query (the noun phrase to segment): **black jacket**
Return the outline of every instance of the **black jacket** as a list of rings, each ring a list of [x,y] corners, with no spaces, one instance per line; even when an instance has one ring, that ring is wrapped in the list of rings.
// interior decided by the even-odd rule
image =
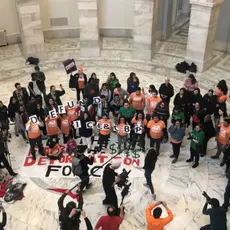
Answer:
[[[162,98],[163,101],[170,101],[170,99],[174,94],[174,90],[173,86],[169,83],[167,87],[165,83],[164,83],[162,84],[161,85],[159,89],[159,92],[160,96],[163,95],[167,96],[167,98]]]
[[[27,91],[26,88],[23,87],[21,88],[22,92],[22,97],[23,105],[26,105],[28,101],[29,96]],[[16,90],[13,92],[13,96],[18,99],[17,95]]]
[[[42,108],[38,111],[36,108],[36,114],[39,120],[40,118],[44,123],[45,119],[45,112],[43,108]]]
[[[88,165],[92,165],[94,163],[94,159],[93,155],[91,158],[88,158],[86,155],[80,162],[82,169],[82,175],[80,176],[85,176],[89,175],[88,172],[89,169]]]
[[[7,216],[6,212],[3,212],[2,215],[2,222],[0,222],[0,230],[4,230],[5,225],[6,227],[7,221]]]
[[[206,203],[203,208],[203,213],[204,215],[208,215],[210,216],[211,228],[209,229],[214,230],[227,230],[227,222],[226,213],[226,209],[222,207],[219,207],[207,209],[208,203]]]
[[[162,108],[158,105],[156,106],[158,107],[156,107],[154,112],[160,117],[160,120],[163,120],[165,123],[169,118],[170,116],[168,107]]]
[[[8,113],[9,117],[11,120],[15,118],[15,113],[19,111],[19,106],[18,102],[14,103],[12,103],[12,99],[15,97],[11,97],[10,100],[10,102],[8,106]]]
[[[187,96],[186,95],[182,95],[184,96],[182,97],[181,98],[179,93],[177,93],[174,99],[174,106],[178,105],[179,106],[184,109],[188,108],[187,107],[188,99],[187,101]]]
[[[195,110],[194,108],[192,115],[192,119],[193,121],[193,116],[198,116],[196,117],[200,120],[200,124],[203,124],[204,123],[205,111],[203,109]]]
[[[191,101],[192,105],[196,103],[198,103],[202,106],[203,106],[202,101],[203,103],[203,98],[201,94],[196,94],[198,95],[193,94],[191,97]]]
[[[210,97],[208,94],[205,94],[203,98],[203,106],[206,112],[207,113],[209,114],[213,114],[215,110],[217,102],[217,97],[214,95]]]
[[[81,117],[79,120],[81,121],[81,128],[79,128],[79,135],[83,137],[88,137],[92,136],[93,129],[89,128],[86,127],[86,123],[92,120],[87,119],[86,121],[85,119]]]
[[[211,119],[207,121],[204,121],[203,126],[203,130],[205,134],[205,139],[208,140],[216,135],[216,132],[214,127],[213,124],[212,120]]]
[[[57,105],[62,105],[62,103],[60,97],[64,95],[65,94],[65,90],[64,89],[62,90],[55,90],[55,94],[54,92],[56,99],[54,98],[53,97],[51,93],[50,92],[47,96],[47,100],[46,98],[48,104],[49,99],[52,98]]]
[[[112,190],[114,190],[114,189],[113,185],[115,181],[115,177],[117,176],[117,173],[112,169],[110,167],[111,164],[107,164],[105,168],[104,169],[102,180],[104,190],[107,192],[108,192]]]
[[[35,75],[35,79],[37,79],[36,82],[40,91],[43,92],[44,92],[46,88],[45,85],[46,76],[45,76],[44,72],[39,71],[31,74],[34,75]]]
[[[84,89],[85,97],[88,98],[92,103],[93,97],[99,96],[99,86],[95,83],[88,83]]]
[[[2,108],[0,106],[0,121],[4,121],[8,120],[8,109],[4,104]]]
[[[37,110],[37,102],[35,101],[36,102],[31,103],[33,102],[29,102],[26,107],[26,111],[29,116],[35,115]]]
[[[155,166],[157,159],[153,154],[150,153],[149,152],[145,158],[143,169],[148,170],[152,170],[152,172],[155,168]]]
[[[74,75],[71,74],[70,76],[69,83],[69,88],[73,88],[78,89],[78,82],[79,74],[78,73]],[[85,73],[84,76],[84,81],[86,87],[87,81],[87,77]]]
[[[67,196],[67,194],[63,194],[59,199],[58,201],[58,205],[60,214],[59,216],[59,220],[61,224],[61,229],[64,230],[79,230],[80,228],[80,217],[81,213],[79,212],[71,218],[68,217],[70,213],[70,211],[66,208],[64,208],[64,205],[63,205],[65,197]],[[86,224],[87,230],[93,230],[92,224],[91,223],[87,217],[84,219]],[[81,195],[80,193],[79,198],[78,208],[82,210],[83,205],[83,201],[82,194]]]

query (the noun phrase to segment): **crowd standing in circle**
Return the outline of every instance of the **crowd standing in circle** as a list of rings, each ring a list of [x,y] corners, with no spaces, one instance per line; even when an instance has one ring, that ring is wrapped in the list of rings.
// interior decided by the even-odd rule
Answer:
[[[9,121],[14,122],[14,134],[23,138],[25,142],[30,144],[32,157],[36,161],[36,145],[40,155],[48,154],[53,157],[57,156],[60,151],[61,133],[63,139],[63,143],[67,145],[67,152],[75,154],[76,148],[75,139],[81,136],[88,152],[93,151],[92,144],[95,136],[99,135],[97,153],[107,152],[111,133],[114,132],[113,127],[117,126],[116,136],[117,135],[119,154],[128,149],[140,148],[144,155],[147,147],[151,147],[145,159],[145,163],[143,167],[146,180],[145,186],[149,188],[154,199],[157,199],[151,179],[157,159],[161,154],[161,145],[170,141],[172,148],[172,154],[168,157],[172,158],[172,165],[180,160],[180,149],[187,129],[189,134],[190,146],[190,152],[187,162],[192,164],[192,168],[198,168],[201,158],[207,154],[207,146],[210,139],[216,136],[217,146],[217,153],[210,158],[217,160],[223,154],[220,166],[226,166],[226,174],[230,167],[230,120],[227,113],[226,101],[228,94],[228,87],[225,80],[221,80],[215,89],[210,89],[205,95],[201,95],[198,82],[192,73],[185,81],[184,85],[175,96],[173,101],[174,88],[167,77],[158,90],[151,83],[147,92],[140,86],[140,80],[133,71],[127,79],[127,88],[123,89],[115,73],[110,73],[106,82],[99,83],[100,81],[95,73],[88,79],[81,66],[77,74],[70,74],[69,88],[76,91],[76,103],[72,106],[65,105],[66,114],[60,114],[55,118],[50,117],[49,112],[55,110],[58,114],[58,106],[63,104],[61,98],[66,92],[61,84],[57,90],[54,85],[50,86],[50,91],[46,92],[45,75],[36,65],[35,72],[31,74],[31,80],[28,85],[28,90],[19,83],[15,83],[15,89],[10,97],[8,106],[0,102],[0,117],[1,137],[0,160],[12,176],[17,175],[9,165],[4,155],[4,151],[8,151],[4,136],[11,137],[9,130]],[[161,229],[174,218],[165,202],[158,202],[146,208],[146,216],[148,224],[148,229]],[[161,227],[158,226],[162,210],[158,208],[154,209],[153,215],[149,212],[155,207],[162,204],[168,212],[168,218],[161,223]],[[84,161],[84,173],[81,178],[85,179],[88,175],[88,164],[93,164],[93,158],[89,159]],[[108,208],[108,217],[113,218],[115,205],[106,198],[103,204],[114,205]],[[224,207],[228,209],[230,193],[228,185],[225,195]],[[42,140],[48,138],[47,145],[50,149],[49,153],[45,153]],[[86,125],[87,121],[94,121],[93,129],[87,129]],[[31,115],[36,115],[38,119],[34,124],[29,119]],[[91,185],[88,180],[80,187],[88,189]],[[124,125],[130,125],[131,129],[130,133],[124,132]],[[81,128],[77,129],[72,122],[81,121]],[[95,229],[99,229],[105,221],[100,219]],[[106,123],[110,128],[106,130],[99,128]],[[117,225],[121,224],[123,217],[123,212],[120,219],[116,219]],[[99,103],[94,103],[94,97],[100,98]],[[170,104],[173,104],[172,114],[169,109]],[[62,205],[60,209],[64,210]]]

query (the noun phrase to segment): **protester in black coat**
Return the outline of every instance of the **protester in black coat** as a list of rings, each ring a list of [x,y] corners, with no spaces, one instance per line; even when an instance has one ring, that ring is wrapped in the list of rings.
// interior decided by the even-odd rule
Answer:
[[[194,106],[194,109],[192,113],[192,125],[193,129],[197,126],[195,125],[202,124],[204,123],[205,112],[198,102],[196,102]]]
[[[62,105],[62,103],[60,97],[64,95],[65,94],[65,90],[64,90],[62,85],[60,83],[60,89],[62,90],[56,90],[55,86],[53,85],[50,86],[50,92],[47,96],[47,100],[46,102],[47,104],[49,100],[51,97],[54,101],[56,105]]]
[[[26,111],[29,117],[30,116],[35,115],[37,110],[37,101],[35,97],[34,96],[30,96],[29,101],[26,107]]]
[[[202,96],[200,93],[200,89],[198,88],[196,89],[192,92],[191,99],[191,103],[194,108],[196,102],[197,103],[198,103],[202,106],[203,97]]]
[[[2,130],[0,133],[0,165],[2,162],[4,166],[12,177],[13,176],[19,175],[18,174],[14,172],[7,159],[6,158],[5,154],[7,150],[6,149],[5,142],[4,140]]]
[[[203,100],[203,105],[204,109],[207,114],[211,114],[211,116],[214,112],[216,107],[217,102],[217,98],[214,94],[213,96],[214,93],[213,90],[210,89],[207,94],[204,95]]]
[[[209,140],[216,135],[216,132],[214,128],[212,119],[211,118],[211,114],[210,116],[209,114],[205,116],[204,121],[202,128],[205,134],[205,137],[203,143],[203,152],[201,153],[201,157],[202,156],[206,155],[207,151],[207,147],[208,143]]]
[[[99,87],[96,80],[98,79],[90,78],[84,90],[84,94],[85,98],[89,99],[88,100],[88,103],[91,104],[93,103],[93,98],[97,96],[99,96]]]
[[[9,122],[8,117],[9,119],[8,114],[8,109],[0,100],[0,128],[7,129],[8,131],[9,127]]]
[[[17,98],[19,105],[24,105],[25,107],[28,101],[29,96],[27,91],[26,88],[22,87],[21,87],[20,83],[15,83],[15,88],[17,89],[13,92],[13,96],[16,98]]]
[[[91,187],[91,185],[93,184],[89,183],[89,172],[88,174],[89,166],[87,165],[92,165],[94,161],[94,156],[91,156],[90,158],[84,155],[85,150],[86,152],[87,146],[88,145],[79,145],[77,151],[77,152],[74,157],[72,162],[74,167],[74,164],[75,158],[80,159],[80,163],[82,171],[82,174],[77,176],[81,177],[80,178],[82,182],[80,183],[80,187],[77,189],[82,191],[85,187],[87,189]],[[74,173],[74,168],[73,170]]]
[[[172,85],[170,84],[170,80],[168,77],[166,80],[165,78],[165,83],[161,84],[160,88],[159,89],[159,93],[162,100],[163,101],[167,103],[169,106],[170,100],[170,98],[173,97],[174,93],[174,89]]]
[[[12,96],[10,99],[10,101],[8,107],[8,114],[11,121],[15,121],[15,116],[16,112],[20,111],[19,110],[19,106],[18,102],[16,98]]]
[[[39,89],[43,94],[44,98],[46,95],[46,88],[45,83],[46,77],[44,73],[45,72],[40,71],[40,67],[39,66],[35,66],[34,69],[35,69],[35,73],[32,74],[36,75],[36,81]]]

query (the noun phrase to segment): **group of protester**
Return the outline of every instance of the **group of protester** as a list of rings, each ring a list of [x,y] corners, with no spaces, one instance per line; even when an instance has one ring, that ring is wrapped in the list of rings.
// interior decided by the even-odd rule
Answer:
[[[230,120],[227,115],[226,103],[228,92],[228,87],[224,79],[219,82],[215,90],[210,89],[205,95],[201,95],[198,82],[192,73],[185,81],[184,85],[175,96],[173,102],[174,88],[167,77],[158,90],[152,83],[147,92],[140,88],[140,80],[133,71],[127,79],[127,88],[123,89],[115,73],[110,73],[107,80],[100,85],[100,81],[93,72],[89,80],[81,67],[77,74],[70,74],[69,88],[76,90],[76,103],[69,102],[63,106],[61,96],[66,93],[61,84],[58,91],[54,85],[50,86],[50,92],[46,93],[45,75],[36,65],[35,72],[31,74],[31,80],[28,86],[28,90],[19,83],[15,83],[15,89],[10,98],[8,107],[0,101],[0,128],[10,139],[9,126],[9,121],[14,122],[14,131],[16,136],[21,135],[25,142],[30,143],[32,157],[36,161],[36,145],[40,154],[58,159],[62,151],[59,144],[62,133],[63,143],[67,145],[66,152],[76,154],[76,138],[81,137],[89,152],[99,153],[106,152],[111,134],[117,135],[119,153],[128,150],[133,150],[139,147],[141,152],[146,152],[146,144],[149,138],[150,148],[155,150],[147,152],[144,166],[146,181],[154,198],[156,198],[151,179],[151,175],[160,152],[160,146],[170,140],[172,147],[172,163],[175,164],[179,158],[181,145],[185,136],[186,129],[191,126],[192,130],[188,132],[190,141],[190,156],[187,162],[194,162],[191,168],[196,168],[199,164],[200,157],[206,156],[208,142],[212,137],[216,137],[217,143],[217,153],[211,158],[218,159],[223,151],[221,166],[226,165],[226,173],[230,165],[230,150],[229,146],[230,136]],[[88,177],[88,169],[86,166],[81,179],[86,181],[80,188],[89,188],[89,182],[84,179]],[[14,174],[3,159],[4,151],[0,150],[0,159],[12,175]],[[95,136],[99,136],[97,150],[91,148]],[[48,152],[44,151],[42,140],[48,138],[47,144],[49,148]],[[229,192],[224,207],[228,208]],[[170,103],[173,103],[172,115],[170,111]],[[30,118],[36,115],[35,123]],[[93,164],[92,159],[84,164]],[[80,127],[76,126],[76,121],[80,121]],[[54,110],[57,116],[51,116]],[[88,122],[92,124],[89,129]],[[159,212],[155,218],[159,218]],[[153,218],[147,218],[150,222]],[[64,107],[64,112],[60,112]]]

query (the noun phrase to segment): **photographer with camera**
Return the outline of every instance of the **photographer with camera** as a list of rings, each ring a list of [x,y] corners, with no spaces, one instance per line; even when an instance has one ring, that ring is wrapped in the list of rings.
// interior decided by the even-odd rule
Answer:
[[[97,223],[94,230],[100,230],[98,229],[106,230],[104,229],[115,230],[119,230],[119,227],[122,222],[124,218],[124,208],[121,204],[120,209],[120,216],[117,216],[116,213],[116,209],[112,206],[108,206],[107,209],[107,213],[108,215],[100,217],[100,218]]]
[[[115,159],[113,159],[111,163],[112,164],[107,164],[104,170],[103,175],[102,182],[104,191],[106,196],[102,203],[105,205],[112,205],[116,210],[117,212],[118,206],[118,201],[114,186],[114,185],[120,181],[119,177],[117,177],[118,174],[114,171],[119,168],[121,164],[121,160]]]
[[[216,198],[210,198],[205,191],[203,194],[205,196],[206,200],[206,202],[203,208],[203,214],[205,215],[209,215],[210,217],[210,224],[202,227],[201,226],[200,230],[227,230],[227,222],[226,213],[226,209],[222,207],[220,207],[219,202]],[[207,209],[208,204],[212,205],[211,206],[211,208]]]
[[[65,208],[63,204],[65,198],[69,192],[69,190],[68,190],[59,198],[58,202],[59,212],[59,218],[60,226],[61,230],[79,230],[80,228],[80,216],[81,214],[84,219],[86,224],[87,230],[91,230],[93,229],[90,221],[87,217],[85,211],[82,210],[83,204],[82,190],[79,194],[79,200],[78,207],[77,207],[75,202],[72,201],[67,203],[66,207]]]
[[[166,202],[164,201],[159,201],[155,203],[150,205],[146,208],[145,212],[147,223],[147,230],[163,230],[166,225],[172,221],[174,217],[172,212],[171,211],[167,206]],[[168,214],[168,216],[164,218],[160,218],[162,213],[162,211],[161,207],[157,207],[160,205],[164,205],[163,206],[166,210]]]

